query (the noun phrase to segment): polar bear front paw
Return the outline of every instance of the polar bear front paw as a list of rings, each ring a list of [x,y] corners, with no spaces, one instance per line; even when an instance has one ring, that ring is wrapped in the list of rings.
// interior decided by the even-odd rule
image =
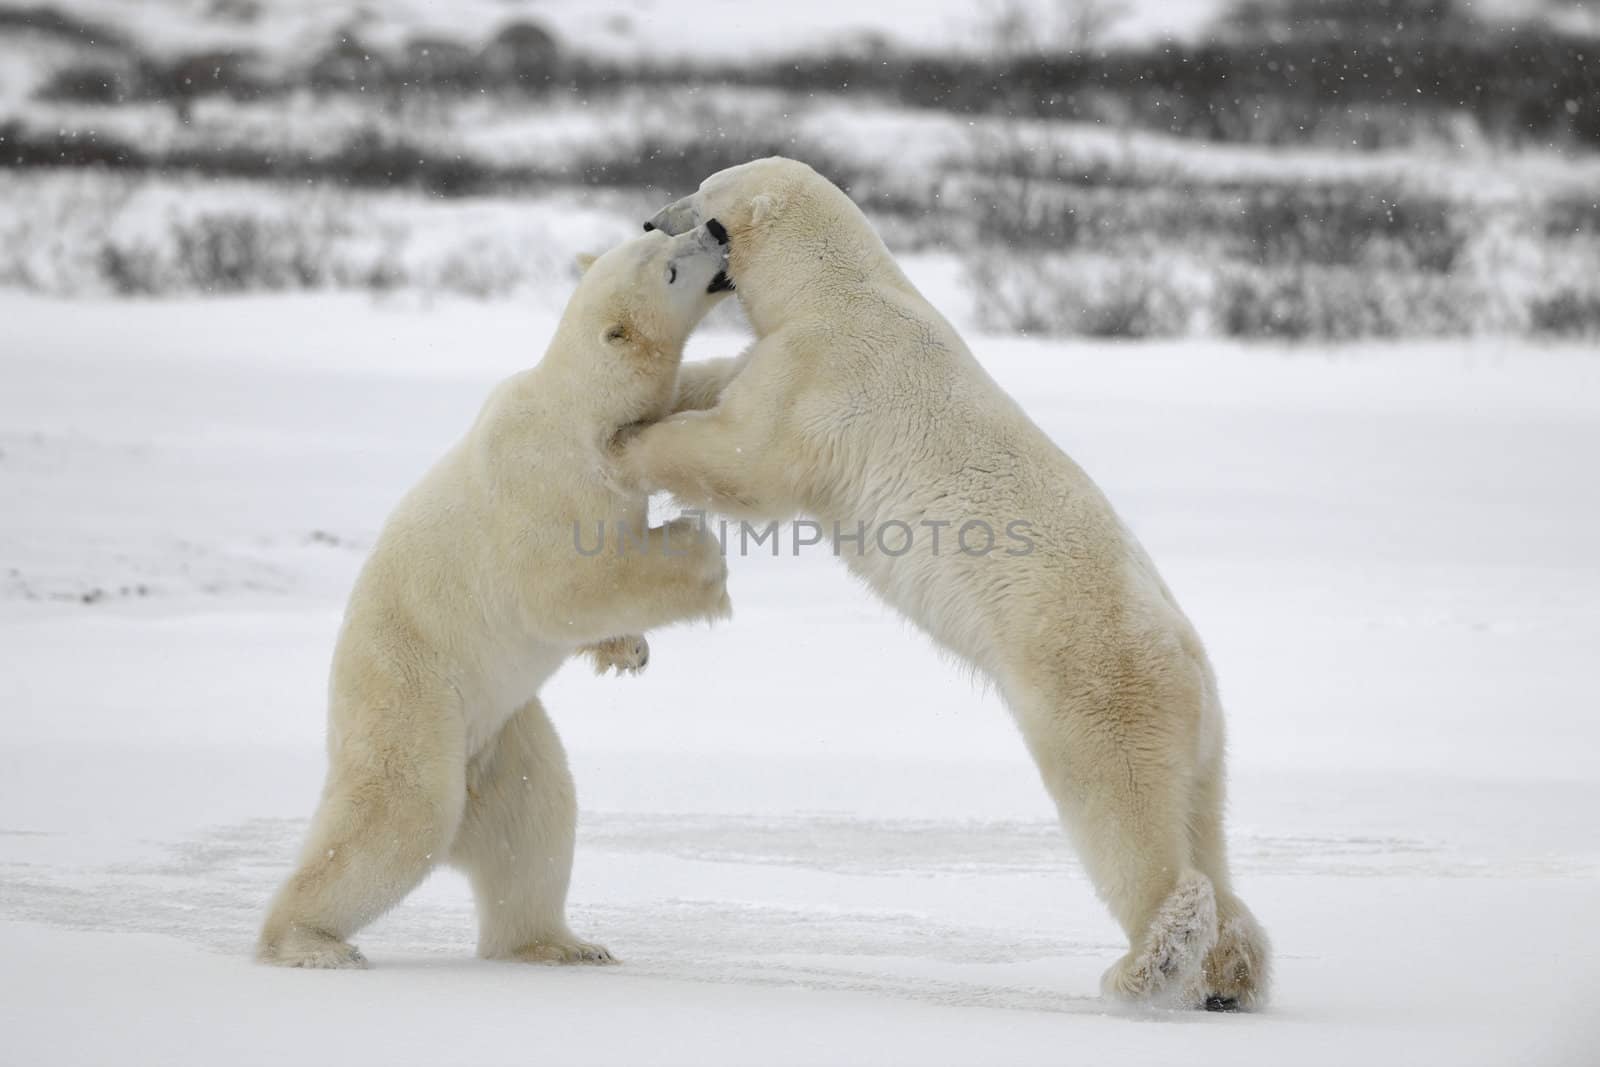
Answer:
[[[650,424],[645,422],[634,422],[619,428],[607,444],[606,461],[602,468],[602,475],[607,484],[617,491],[626,494],[649,492],[653,488],[647,480],[639,449],[636,445],[640,433]]]
[[[596,674],[604,674],[613,669],[621,673],[637,673],[643,670],[649,661],[649,646],[643,635],[626,635],[608,639],[587,647],[585,651],[592,657]]]
[[[1203,972],[1206,957],[1217,942],[1217,917],[1213,885],[1202,873],[1189,872],[1180,879],[1156,913],[1139,944],[1106,972],[1102,979],[1102,992],[1114,998],[1166,1007],[1199,1007],[1204,1003]]]
[[[511,952],[511,958],[523,962],[551,965],[610,965],[620,962],[603,946],[573,938],[558,940],[545,940],[531,943]]]
[[[723,620],[731,616],[732,608],[726,585],[728,569],[721,542],[709,532],[699,519],[686,515],[670,521],[661,528],[663,560],[671,566],[674,583],[686,597],[680,604],[684,619]]]
[[[1220,924],[1218,940],[1205,962],[1206,1008],[1213,1011],[1255,1011],[1267,1004],[1270,974],[1270,944],[1265,933],[1243,904],[1232,900],[1229,908],[1231,916]]]
[[[297,932],[286,935],[274,944],[262,948],[258,955],[260,962],[278,966],[312,969],[369,969],[370,964],[358,948],[326,934],[307,932]]]
[[[1173,960],[1157,960],[1144,953],[1129,953],[1104,973],[1101,982],[1102,994],[1122,1002],[1175,1009],[1200,1007],[1205,999],[1197,974],[1182,973],[1172,966]]]
[[[702,589],[705,600],[700,615],[707,620],[724,620],[732,617],[732,602],[723,577],[704,581]]]

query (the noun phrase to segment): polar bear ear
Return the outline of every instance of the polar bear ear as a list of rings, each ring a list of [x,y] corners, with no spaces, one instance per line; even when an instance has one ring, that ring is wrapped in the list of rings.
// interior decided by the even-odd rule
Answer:
[[[751,199],[751,225],[758,225],[771,215],[777,205],[773,197],[769,195],[761,194]]]
[[[576,265],[580,276],[588,271],[591,266],[595,263],[598,257],[594,255],[585,253],[579,253],[575,258]]]

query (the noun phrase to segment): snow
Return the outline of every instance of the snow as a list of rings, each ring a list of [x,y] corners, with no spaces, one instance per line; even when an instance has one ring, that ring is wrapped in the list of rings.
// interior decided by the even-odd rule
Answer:
[[[511,22],[531,21],[552,31],[563,46],[580,52],[617,57],[698,58],[738,62],[883,44],[905,50],[981,50],[996,47],[996,21],[1019,16],[1024,30],[1005,44],[1074,42],[1073,13],[1088,8],[1109,16],[1091,43],[1111,47],[1200,38],[1229,5],[1225,0],[948,0],[866,5],[850,0],[813,0],[803,5],[774,0],[699,0],[688,19],[682,4],[664,0],[456,0],[447,6],[425,0],[338,0],[265,0],[244,17],[240,5],[198,0],[66,0],[60,5],[78,16],[126,28],[147,48],[165,52],[244,46],[297,61],[338,34],[354,31],[358,39],[379,47],[395,47],[411,36],[441,33],[476,44]],[[1475,0],[1464,5],[1478,18],[1515,22],[1545,17],[1580,31],[1593,26],[1593,15],[1534,0]]]
[[[584,814],[570,908],[575,927],[627,961],[617,969],[543,969],[476,961],[470,895],[461,877],[446,871],[358,939],[375,971],[321,974],[258,968],[248,954],[266,898],[284,874],[320,783],[324,676],[347,586],[389,506],[471,419],[492,381],[538,358],[553,323],[547,305],[306,296],[203,301],[60,302],[0,291],[0,978],[0,1043],[6,1062],[745,1063],[889,1062],[1594,1063],[1600,1036],[1589,1002],[1600,965],[1600,837],[1593,649],[1600,647],[1600,504],[1591,469],[1600,449],[1600,363],[1591,349],[1506,342],[1344,348],[1053,343],[971,336],[985,366],[1102,485],[1142,538],[1209,643],[1223,686],[1232,736],[1232,835],[1239,886],[1276,941],[1277,999],[1257,1017],[1121,1011],[1093,995],[1121,936],[1092,894],[997,698],[861,590],[825,552],[732,559],[733,622],[654,633],[651,666],[640,679],[593,678],[580,664],[557,676],[545,696],[571,754]],[[911,261],[912,273],[961,318],[970,300],[939,260]],[[696,337],[696,356],[731,352],[742,338],[722,330]]]
[[[508,22],[531,21],[547,28],[568,48],[603,55],[740,59],[765,58],[881,41],[903,48],[935,50],[989,45],[994,18],[1005,6],[1023,11],[1035,33],[1048,37],[1055,31],[1058,0],[1024,0],[990,5],[951,0],[913,4],[864,5],[846,0],[816,0],[804,5],[771,0],[700,0],[688,21],[683,6],[663,0],[603,0],[580,4],[551,0],[457,0],[446,7],[424,0],[379,0],[362,4],[321,0],[266,0],[250,18],[231,17],[225,7],[205,0],[143,0],[136,6],[121,0],[68,0],[66,5],[76,15],[128,27],[145,46],[173,52],[246,43],[254,48],[283,55],[322,45],[336,32],[354,30],[362,41],[393,47],[413,34],[442,33],[474,42],[486,40]],[[1105,38],[1110,42],[1142,41],[1162,36],[1197,36],[1222,8],[1222,0],[1123,0]]]

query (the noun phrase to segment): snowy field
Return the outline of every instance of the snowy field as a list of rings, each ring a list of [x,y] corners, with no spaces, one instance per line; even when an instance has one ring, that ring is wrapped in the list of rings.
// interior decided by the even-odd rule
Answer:
[[[321,0],[264,0],[242,17],[239,5],[201,0],[65,0],[73,14],[129,27],[143,44],[165,51],[239,44],[286,55],[335,28],[353,26],[375,42],[388,43],[412,32],[440,32],[486,38],[509,20],[532,20],[550,26],[563,40],[581,42],[585,51],[623,56],[747,58],[812,52],[878,43],[928,50],[989,45],[989,26],[1008,5],[957,0],[927,0],[914,4],[864,5],[846,0],[816,0],[802,5],[763,0],[700,0],[691,13],[667,0],[458,0],[446,6],[425,0],[372,0],[359,4]],[[1122,0],[1111,23],[1116,41],[1195,35],[1224,8],[1223,0]],[[1061,17],[1057,0],[1010,0],[1009,9],[1021,13],[1038,32],[1054,32]],[[1532,6],[1532,0],[1481,0],[1493,14],[1516,14]]]
[[[553,323],[545,308],[316,296],[185,302],[61,302],[0,292],[0,1063],[197,1063],[1594,1063],[1600,1055],[1600,846],[1596,650],[1600,648],[1600,360],[1593,349],[1504,342],[1344,349],[1058,343],[972,337],[984,364],[1101,483],[1150,549],[1211,647],[1230,714],[1234,787],[1231,831],[1241,891],[1276,941],[1276,1003],[1260,1016],[1126,1012],[1096,998],[1098,975],[1124,950],[1120,933],[1093,896],[999,701],[856,587],[828,554],[732,559],[733,622],[654,634],[651,667],[638,679],[597,678],[570,666],[545,694],[570,751],[583,810],[571,907],[573,926],[627,961],[615,969],[548,969],[478,961],[468,886],[447,871],[358,939],[374,971],[307,973],[258,968],[248,957],[267,896],[285,874],[320,783],[324,679],[343,596],[396,496],[467,426],[492,381],[538,358]],[[725,332],[695,339],[701,357],[741,344]]]
[[[222,3],[210,0],[64,0],[73,14],[126,27],[142,44],[163,51],[247,44],[252,48],[287,56],[333,29],[355,27],[367,38],[385,44],[411,33],[446,32],[484,38],[510,20],[532,20],[549,26],[565,41],[580,42],[584,51],[621,56],[745,59],[888,46],[928,51],[993,47],[995,20],[1007,17],[1024,22],[1031,33],[1047,40],[1071,34],[1075,8],[1094,7],[1106,43],[1119,45],[1159,39],[1194,40],[1228,6],[1225,0],[1126,0],[1095,4],[1040,0],[923,0],[919,3],[863,4],[849,0],[815,0],[801,5],[769,0],[700,0],[691,12],[669,0],[460,0],[444,6],[427,0],[369,0],[359,4],[321,0],[265,0],[253,3]],[[1596,15],[1575,2],[1566,6],[1532,0],[1472,0],[1467,5],[1477,16],[1503,22],[1525,20],[1538,11],[1568,24],[1593,27]]]

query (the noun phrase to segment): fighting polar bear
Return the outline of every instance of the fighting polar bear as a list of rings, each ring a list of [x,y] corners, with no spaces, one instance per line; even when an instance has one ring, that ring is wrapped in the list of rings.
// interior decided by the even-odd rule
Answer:
[[[1130,939],[1131,947],[1101,983],[1109,994],[1146,1002],[1251,1008],[1265,1003],[1270,952],[1263,931],[1230,887],[1224,836],[1223,720],[1215,680],[1199,639],[1149,559],[1092,481],[988,377],[948,322],[911,286],[855,203],[803,163],[772,157],[722,171],[645,225],[674,235],[707,226],[731,240],[729,273],[758,339],[743,356],[709,365],[684,410],[626,440],[618,468],[639,487],[669,490],[685,503],[761,520],[806,513],[845,532],[891,524],[955,532],[976,521],[989,530],[1024,530],[1033,551],[885,551],[869,536],[838,551],[879,595],[998,683],[1093,882]]]
[[[574,790],[563,749],[537,696],[542,683],[575,651],[588,650],[601,668],[638,669],[648,652],[637,632],[683,620],[728,616],[725,563],[716,544],[684,520],[646,531],[646,496],[617,489],[604,473],[608,445],[620,426],[671,411],[684,341],[725,288],[725,249],[703,229],[674,238],[649,233],[590,262],[541,363],[499,385],[470,431],[402,500],[384,528],[354,588],[334,656],[330,686],[327,783],[298,866],[271,905],[257,948],[260,960],[294,967],[362,967],[366,960],[347,939],[398,902],[438,863],[449,861],[468,873],[477,903],[480,955],[540,962],[609,962],[608,950],[575,937],[564,918],[577,818]],[[646,542],[626,552],[580,552],[576,525],[640,531]]]

